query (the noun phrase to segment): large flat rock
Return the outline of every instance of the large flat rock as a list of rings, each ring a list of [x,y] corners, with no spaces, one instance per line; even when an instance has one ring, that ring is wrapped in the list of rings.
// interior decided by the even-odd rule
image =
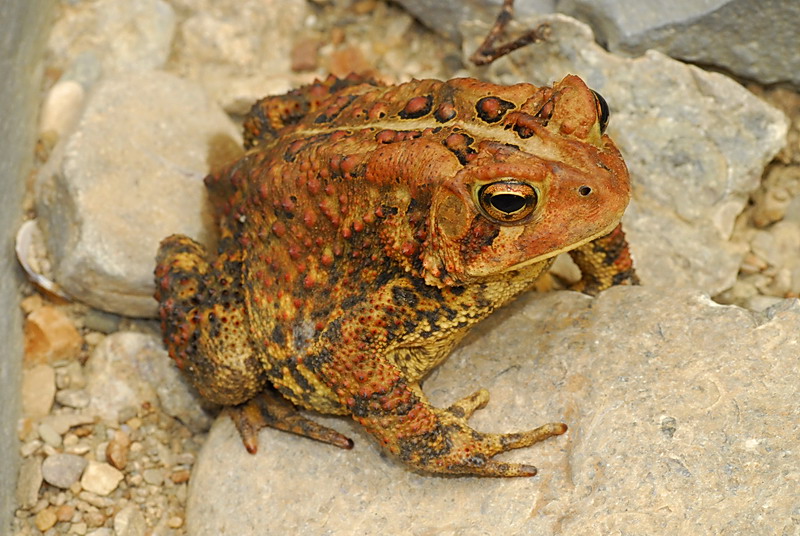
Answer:
[[[797,529],[791,519],[799,506],[800,463],[795,455],[800,427],[797,388],[800,383],[800,302],[787,300],[764,315],[716,304],[700,293],[628,287],[612,289],[595,299],[571,292],[527,296],[481,325],[423,386],[436,405],[443,406],[483,385],[493,395],[488,407],[475,415],[471,423],[479,430],[510,431],[561,419],[571,427],[566,435],[508,455],[508,459],[535,463],[541,471],[537,477],[516,479],[446,478],[417,475],[381,453],[375,444],[347,419],[319,419],[355,438],[355,449],[346,451],[269,429],[261,433],[261,450],[255,457],[246,453],[228,417],[217,420],[192,475],[187,522],[188,532],[195,535],[228,534],[572,534],[779,534]]]

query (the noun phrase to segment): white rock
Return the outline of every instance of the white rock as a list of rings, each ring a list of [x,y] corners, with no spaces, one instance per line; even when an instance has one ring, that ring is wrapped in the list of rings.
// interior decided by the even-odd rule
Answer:
[[[40,135],[51,132],[60,137],[70,132],[80,116],[86,95],[83,86],[74,80],[65,80],[57,83],[50,89],[42,105],[40,124]]]
[[[97,308],[133,316],[149,316],[155,313],[153,271],[158,242],[169,234],[179,232],[207,242],[209,238],[203,224],[208,215],[205,190],[202,180],[208,171],[211,155],[227,154],[228,148],[239,150],[240,131],[197,85],[162,72],[142,72],[105,80],[90,94],[85,111],[73,134],[56,147],[37,184],[37,204],[56,279],[70,294]]]

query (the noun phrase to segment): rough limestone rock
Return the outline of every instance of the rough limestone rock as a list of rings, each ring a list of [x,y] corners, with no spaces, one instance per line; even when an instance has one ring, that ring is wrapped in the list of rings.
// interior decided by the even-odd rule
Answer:
[[[560,420],[571,426],[566,435],[508,455],[508,459],[535,463],[541,471],[537,477],[517,479],[446,478],[417,475],[381,453],[365,434],[346,419],[319,419],[354,438],[357,446],[350,452],[270,429],[260,433],[261,449],[255,457],[246,453],[230,420],[223,415],[216,423],[193,471],[186,528],[192,535],[297,533],[314,534],[619,534],[790,534],[796,532],[800,462],[794,454],[800,432],[797,387],[800,383],[800,301],[787,300],[763,314],[716,304],[698,291],[630,287],[610,289],[596,299],[570,292],[526,296],[482,324],[423,386],[436,405],[444,406],[482,385],[492,393],[489,405],[474,416],[471,423],[479,430],[508,431]]]

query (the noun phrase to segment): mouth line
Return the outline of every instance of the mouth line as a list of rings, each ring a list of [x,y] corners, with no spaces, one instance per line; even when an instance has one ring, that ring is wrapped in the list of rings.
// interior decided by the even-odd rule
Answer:
[[[610,233],[619,223],[619,221],[617,221],[600,231],[574,244],[547,253],[521,262],[505,269],[502,273],[518,270],[525,267],[545,261],[562,253],[570,251],[582,246],[596,239],[604,236]]]

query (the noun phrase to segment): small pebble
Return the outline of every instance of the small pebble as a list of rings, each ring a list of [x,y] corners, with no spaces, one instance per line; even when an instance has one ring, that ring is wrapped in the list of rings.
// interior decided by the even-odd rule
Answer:
[[[114,505],[114,500],[110,498],[106,497],[102,497],[95,494],[89,491],[82,491],[78,496],[81,500],[99,509],[106,508]]]
[[[16,499],[18,505],[22,508],[31,508],[37,503],[39,491],[43,481],[42,468],[42,463],[40,457],[35,457],[24,458],[21,462],[17,480]]]
[[[42,445],[42,441],[38,440],[32,440],[25,443],[20,447],[20,453],[21,457],[25,458],[30,456],[36,452]]]
[[[87,407],[90,401],[90,397],[86,391],[81,389],[63,389],[65,390],[58,391],[55,398],[57,402],[65,406],[80,409]]]
[[[118,411],[118,418],[119,422],[126,422],[136,417],[138,413],[137,408],[133,406],[125,406]]]
[[[176,529],[182,527],[184,521],[182,517],[178,516],[173,516],[171,517],[170,517],[167,523],[170,528]]]
[[[124,476],[120,471],[108,464],[94,461],[90,461],[84,472],[80,481],[82,487],[86,490],[101,496],[107,495],[116,489],[119,483]]]
[[[159,469],[146,469],[143,473],[143,477],[145,481],[149,484],[159,486],[163,483],[164,479],[163,472]]]
[[[144,536],[147,531],[147,525],[144,517],[140,509],[135,505],[129,505],[124,508],[115,515],[113,523],[115,536]]]
[[[50,484],[59,488],[65,489],[69,488],[78,481],[87,465],[87,461],[82,457],[71,454],[55,454],[46,458],[42,465],[42,472],[44,480]]]
[[[83,342],[82,338],[70,318],[58,308],[46,305],[34,311],[27,317],[24,328],[25,340],[25,359],[27,363],[50,363],[62,359],[73,359],[79,355]]]
[[[88,511],[83,517],[89,527],[101,527],[105,524],[107,517],[103,514],[97,511]],[[102,535],[113,536],[113,531],[109,528],[103,528],[98,531],[89,532],[89,534],[96,536]]]
[[[62,440],[61,436],[51,425],[46,422],[42,422],[38,428],[38,432],[40,437],[44,442],[53,447],[57,448],[61,446]]]
[[[85,443],[78,443],[77,445],[71,446],[67,448],[68,453],[77,455],[82,456],[89,452],[91,450],[91,446]]]
[[[37,501],[35,505],[31,510],[33,513],[37,513],[49,506],[49,502],[46,498],[42,497]]]
[[[35,524],[38,529],[43,532],[47,531],[55,525],[57,521],[57,517],[56,513],[53,508],[45,508],[36,515],[35,520]]]
[[[86,379],[82,365],[78,361],[72,360],[64,367],[64,371],[69,381],[68,387],[74,389],[83,389],[86,385]]]
[[[170,475],[170,479],[174,482],[172,483],[178,484],[183,483],[188,481],[190,477],[190,471],[186,470],[179,470],[174,472]]]
[[[23,415],[34,419],[43,417],[49,414],[52,407],[56,391],[55,380],[55,371],[50,365],[42,364],[23,371],[23,376],[21,390],[22,405]]]
[[[53,132],[60,136],[65,135],[78,119],[85,96],[85,91],[80,83],[73,80],[63,80],[54,84],[45,97],[40,114],[40,133]]]
[[[75,513],[75,509],[73,505],[63,504],[56,509],[56,516],[58,521],[62,522],[71,520]]]
[[[134,417],[130,419],[129,419],[125,422],[127,426],[134,430],[138,430],[142,425],[142,419],[138,417]]]
[[[105,339],[105,335],[101,333],[97,332],[90,332],[85,335],[84,340],[88,345],[93,347],[98,345]]]
[[[106,334],[112,333],[118,330],[121,319],[121,316],[91,308],[83,319],[84,327],[90,330]]]
[[[94,417],[88,414],[78,413],[62,413],[64,414],[46,416],[42,421],[48,423],[55,431],[61,435],[66,434],[70,429],[81,425],[94,423]]]
[[[124,432],[120,430],[115,432],[114,438],[109,442],[105,452],[106,460],[113,466],[118,469],[122,470],[126,467],[128,460],[128,454],[130,443],[129,436]]]

